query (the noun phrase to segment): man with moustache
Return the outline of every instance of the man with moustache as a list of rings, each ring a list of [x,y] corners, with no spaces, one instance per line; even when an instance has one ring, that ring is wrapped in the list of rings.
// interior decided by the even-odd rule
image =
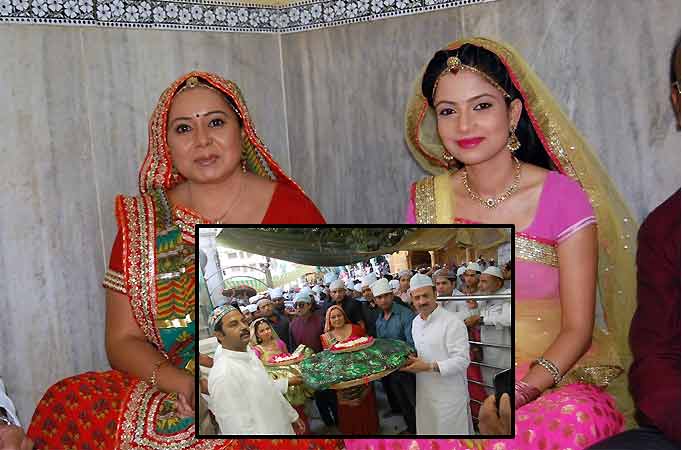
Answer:
[[[376,305],[375,298],[370,287],[377,279],[373,272],[363,278],[361,282],[362,296],[363,298],[359,301],[364,322],[366,326],[366,330],[368,335],[373,337],[377,337],[376,332],[376,321],[379,316],[380,312]]]
[[[480,341],[480,333],[477,325],[480,313],[478,302],[471,300],[464,301],[451,300],[449,301],[438,302],[442,307],[464,321],[468,331],[469,339],[475,341]],[[438,297],[456,296],[463,296],[464,294],[455,288],[456,274],[446,269],[441,269],[435,272],[432,279],[435,283],[436,289],[436,293]],[[480,384],[469,382],[469,397],[479,402],[485,401],[486,391]],[[467,372],[468,379],[478,382],[483,382],[484,378],[482,372],[483,368],[477,365],[470,365]],[[481,362],[483,359],[483,349],[478,345],[470,345],[470,361]],[[478,403],[472,402],[471,406],[473,414],[476,415],[479,409]],[[460,268],[463,274],[466,268]]]
[[[274,306],[274,312],[282,316],[286,316],[285,312],[284,293],[282,288],[274,288],[269,291],[271,300]]]
[[[399,284],[399,288],[396,294],[406,305],[410,306],[411,300],[409,293],[409,282],[413,274],[411,270],[404,270],[399,272],[398,276]]]
[[[209,318],[209,329],[213,331],[222,349],[216,355],[208,378],[209,408],[213,413],[219,426],[221,434],[230,435],[277,434],[294,435],[293,426],[302,431],[305,426],[296,411],[283,396],[289,385],[302,384],[301,377],[274,380],[270,378],[261,362],[255,354],[247,351],[250,336],[248,325],[240,310],[230,305],[222,305],[215,309]]]
[[[511,326],[512,318],[510,301],[500,299],[484,301],[481,309],[480,316],[474,318],[475,324],[481,325],[481,341],[490,344],[511,345]],[[482,294],[493,295],[508,294],[511,292],[503,287],[504,279],[501,269],[495,266],[490,266],[480,275],[480,289]],[[483,363],[501,368],[511,368],[511,349],[491,347],[484,347],[483,356]],[[483,366],[482,371],[484,382],[489,385],[493,385],[494,375],[501,370]],[[489,394],[493,393],[493,389],[487,388]]]
[[[467,329],[462,320],[455,315],[441,307],[436,300],[436,292],[431,278],[422,274],[415,274],[410,281],[410,291],[412,302],[418,313],[412,323],[412,335],[418,357],[412,356],[408,359],[408,364],[399,370],[416,373],[416,417],[418,434],[438,435],[471,434],[473,430],[466,376],[470,361]]]
[[[317,353],[322,351],[322,347],[320,335],[324,333],[324,318],[318,310],[314,310],[312,291],[302,290],[294,298],[297,316],[292,322],[290,328],[290,340],[292,347],[297,348],[302,343]],[[338,408],[336,395],[333,390],[315,391],[314,397],[321,419],[329,429],[338,423]]]
[[[472,262],[467,265],[464,274],[464,284],[462,287],[461,292],[465,295],[475,295],[479,294],[479,283],[480,275],[483,269],[481,267],[478,263]]]
[[[330,283],[330,294],[331,300],[322,305],[322,322],[324,325],[324,319],[326,316],[326,312],[331,306],[336,304],[341,307],[350,321],[351,322],[361,326],[366,330],[367,330],[366,324],[363,316],[362,307],[360,303],[348,295],[344,282],[337,279]]]

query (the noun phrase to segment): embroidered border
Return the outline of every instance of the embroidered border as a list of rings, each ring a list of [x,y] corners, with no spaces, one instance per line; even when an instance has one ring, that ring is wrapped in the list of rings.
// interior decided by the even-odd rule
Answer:
[[[431,224],[436,223],[436,205],[434,179],[433,175],[417,181],[415,188],[415,204],[416,220],[418,224]]]
[[[496,1],[495,0],[313,0],[289,3],[281,6],[220,2],[208,0],[197,1],[99,0],[0,0],[0,22],[27,24],[107,27],[225,32],[270,33],[294,33],[354,23],[372,21]]]
[[[559,267],[559,263],[558,256],[556,252],[556,245],[541,241],[528,236],[516,233],[515,238],[515,244],[516,258],[542,264],[545,264],[554,267]]]
[[[120,228],[123,236],[124,278],[131,305],[135,319],[147,338],[151,342],[165,355],[158,330],[155,325],[156,303],[155,260],[156,245],[155,238],[155,218],[154,205],[150,195],[146,195],[142,197],[117,197],[116,205]]]
[[[119,425],[117,433],[119,448],[142,450],[162,449],[179,450],[189,449],[198,450],[205,450],[217,448],[230,450],[236,448],[239,442],[235,440],[195,440],[194,424],[184,431],[169,435],[161,435],[156,432],[156,421],[162,404],[171,394],[163,393],[153,388],[143,381],[138,381],[132,389],[122,412],[122,421]]]
[[[127,294],[125,284],[124,275],[111,269],[108,269],[105,274],[102,284],[104,287],[123,294]]]

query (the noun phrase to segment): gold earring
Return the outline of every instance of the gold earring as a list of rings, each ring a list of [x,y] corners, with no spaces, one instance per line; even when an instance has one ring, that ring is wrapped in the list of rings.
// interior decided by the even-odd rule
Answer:
[[[242,148],[241,155],[241,169],[243,173],[246,173],[247,171],[247,155],[246,150],[243,146]]]
[[[245,155],[242,155],[241,162],[241,169],[243,173],[246,173],[247,171],[247,162],[244,156]]]
[[[448,163],[454,161],[455,157],[446,150],[444,150],[442,155],[444,160]]]
[[[507,143],[507,148],[513,155],[521,146],[521,144],[517,137],[515,133],[515,128],[513,127],[511,128],[510,129],[510,134]]]

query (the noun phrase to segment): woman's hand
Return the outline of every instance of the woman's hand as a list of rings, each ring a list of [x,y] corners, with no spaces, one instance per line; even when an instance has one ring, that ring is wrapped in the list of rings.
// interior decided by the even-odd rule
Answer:
[[[293,376],[288,378],[288,385],[290,386],[294,386],[303,384],[303,380],[302,377],[298,376]]]
[[[33,449],[33,441],[26,436],[22,428],[14,425],[4,425],[0,425],[0,450],[29,450]]]
[[[185,418],[194,417],[194,408],[193,403],[194,405],[193,399],[187,399],[184,394],[179,394],[176,403],[176,411],[177,415],[181,418]]]
[[[194,378],[188,374],[184,378],[183,385],[177,392],[176,410],[179,417],[194,417],[195,389]]]

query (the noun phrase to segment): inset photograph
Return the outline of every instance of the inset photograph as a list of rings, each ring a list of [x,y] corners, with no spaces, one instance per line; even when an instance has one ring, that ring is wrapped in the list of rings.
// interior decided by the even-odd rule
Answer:
[[[512,395],[513,313],[513,227],[502,226],[487,227],[449,226],[272,228],[198,227],[197,309],[197,438],[247,437],[252,435],[301,437],[390,436],[475,436],[480,434],[478,416],[496,417],[500,438],[513,436],[512,400],[502,394]]]

